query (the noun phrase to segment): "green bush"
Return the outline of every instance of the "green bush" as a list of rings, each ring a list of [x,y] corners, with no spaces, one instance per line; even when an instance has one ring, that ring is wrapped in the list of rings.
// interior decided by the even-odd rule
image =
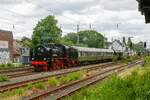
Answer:
[[[75,72],[71,73],[66,76],[60,78],[60,81],[64,83],[67,83],[71,81],[77,80],[81,78],[83,77],[81,76],[83,76],[85,72],[83,71],[78,71],[80,72]]]
[[[13,98],[13,96],[22,96],[25,93],[25,89],[24,88],[19,88],[11,91],[7,91],[3,93],[0,93],[0,97],[2,100],[5,100],[5,98],[7,98],[6,100],[8,100],[8,98],[10,98],[9,100],[11,99],[11,100],[16,100],[16,99],[12,99]],[[11,98],[12,97],[12,98]]]
[[[3,68],[7,65],[4,64],[0,64],[0,67]]]
[[[145,62],[144,66],[146,67],[150,67],[150,56],[146,56],[148,57],[145,57],[144,61],[145,59]]]
[[[116,75],[111,76],[111,77],[104,81],[94,88],[84,89],[69,97],[63,99],[68,100],[115,100],[113,99],[118,100],[150,100],[150,68],[145,68],[143,74],[140,74],[139,71],[133,71],[131,75],[124,77],[126,78],[121,78]]]
[[[113,59],[112,60],[113,62],[117,62],[118,60],[118,55],[113,55]]]
[[[20,67],[25,66],[21,63],[15,63],[14,66],[16,67]]]
[[[9,63],[6,65],[9,67],[14,65],[10,63]]]
[[[136,55],[132,56],[129,58],[132,60],[136,60],[142,58],[140,56]]]
[[[0,82],[8,81],[10,79],[8,77],[4,75],[0,75]]]
[[[20,95],[21,95],[26,91],[22,88],[19,88],[15,90],[15,94]]]
[[[27,87],[27,89],[31,89],[30,90],[34,88],[34,85],[31,83],[29,83]]]
[[[42,89],[40,90],[45,89],[44,83],[40,82],[39,82],[35,84],[34,83],[34,87],[38,89]]]
[[[48,85],[51,86],[58,86],[59,84],[59,80],[56,79],[56,77],[50,77],[52,78],[48,78]]]
[[[23,67],[24,65],[20,63],[9,63],[5,64],[0,64],[0,69],[9,68],[19,67]]]

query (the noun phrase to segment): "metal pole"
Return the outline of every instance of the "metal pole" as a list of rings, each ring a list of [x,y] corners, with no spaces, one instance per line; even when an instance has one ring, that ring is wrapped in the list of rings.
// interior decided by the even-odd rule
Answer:
[[[89,25],[89,29],[91,30],[92,29],[92,25],[90,23]]]
[[[77,45],[79,45],[79,33],[78,35],[79,29],[79,24],[77,24]]]

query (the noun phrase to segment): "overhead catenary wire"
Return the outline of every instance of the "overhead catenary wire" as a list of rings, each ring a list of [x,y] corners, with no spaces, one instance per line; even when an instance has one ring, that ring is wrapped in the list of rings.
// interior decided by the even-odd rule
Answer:
[[[79,20],[74,19],[69,17],[65,15],[59,15],[62,16],[65,18],[67,18],[65,19],[70,21],[67,23],[74,24],[74,26],[77,26],[73,23],[79,24],[80,23]],[[9,9],[3,8],[5,10],[13,14],[13,16],[18,16],[25,17],[29,17],[26,15],[24,15],[13,11]],[[44,7],[40,5],[35,5],[38,6],[40,8],[41,8],[47,11],[52,13],[53,14],[59,14],[57,13],[56,12],[56,10],[54,13],[54,11],[47,9]],[[26,2],[31,3],[33,2],[29,0],[25,0]],[[85,24],[80,24],[80,26],[83,26]],[[77,13],[76,11],[75,13]],[[11,20],[10,19],[10,21],[11,21]],[[14,25],[15,25],[15,24],[14,23]],[[62,25],[63,25],[63,24],[62,23]],[[62,26],[61,25],[61,27],[62,27]]]
[[[82,25],[81,22],[79,20],[73,19],[65,15],[59,15],[62,16],[65,18],[67,18],[67,20],[71,21],[68,23],[72,24],[76,23],[76,24],[80,24],[82,27],[83,23]],[[53,11],[42,6],[38,4],[35,5],[38,6],[38,7],[43,9],[47,11],[52,13],[52,15],[58,14],[60,14],[55,11]],[[31,3],[33,2],[30,0],[26,0],[26,2]],[[76,11],[73,10],[71,11],[77,13]],[[90,18],[88,16],[85,17]],[[62,25],[64,24],[60,24]],[[57,1],[56,0],[56,2],[57,2]],[[80,13],[78,13],[78,14],[79,14]],[[90,25],[91,25],[91,24],[90,23]],[[75,25],[75,26],[76,26],[77,25]],[[63,26],[61,26],[61,27],[62,27]]]

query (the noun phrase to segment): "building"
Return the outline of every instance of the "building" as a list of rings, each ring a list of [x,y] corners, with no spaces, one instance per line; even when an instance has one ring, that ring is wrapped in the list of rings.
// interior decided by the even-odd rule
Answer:
[[[137,54],[131,49],[127,47],[126,46],[126,45],[122,43],[122,42],[118,40],[114,40],[109,46],[109,49],[113,49],[115,51],[119,52],[123,52],[123,55],[131,55],[129,56],[134,55]]]
[[[13,41],[14,47],[14,62],[18,63],[29,64],[30,63],[30,59],[29,54],[30,49],[23,46],[20,42],[21,41],[15,40]]]
[[[13,47],[14,45],[13,52],[13,61],[16,62],[21,62],[21,57],[20,59],[21,53],[21,48],[23,48],[19,42],[18,40],[13,40]]]
[[[13,35],[11,31],[1,30],[0,31],[0,63],[9,63],[13,58]]]
[[[118,40],[115,40],[109,45],[109,49],[113,49],[115,51],[119,52],[123,52],[125,48],[123,44]]]

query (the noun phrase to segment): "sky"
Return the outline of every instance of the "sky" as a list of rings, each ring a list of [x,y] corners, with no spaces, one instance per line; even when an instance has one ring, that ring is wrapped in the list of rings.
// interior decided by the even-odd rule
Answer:
[[[132,40],[136,43],[140,41],[143,41],[148,43],[148,47],[150,47],[150,26],[149,24],[145,24],[145,19],[138,10],[138,2],[135,0],[81,0],[0,0],[0,29],[2,29],[12,31],[15,39],[19,39],[24,36],[29,37],[33,36],[32,35],[33,29],[39,21],[49,15],[54,15],[55,17],[58,21],[58,27],[62,27],[62,34],[65,35],[70,32],[76,32],[77,30],[76,26],[79,24],[80,26],[80,30],[83,30],[90,29],[90,23],[92,29],[96,30],[101,33],[106,37],[107,37],[109,41],[116,39],[120,39],[121,40],[123,36],[128,37],[132,37]]]

